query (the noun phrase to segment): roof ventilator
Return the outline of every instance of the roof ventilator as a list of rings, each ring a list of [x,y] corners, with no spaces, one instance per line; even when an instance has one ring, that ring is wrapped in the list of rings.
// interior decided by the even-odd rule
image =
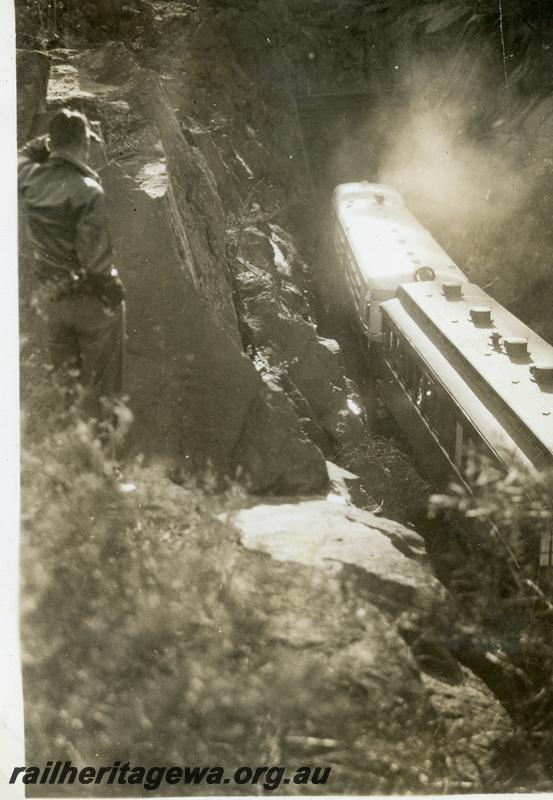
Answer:
[[[530,371],[534,379],[538,383],[542,383],[553,384],[553,363],[549,362],[540,362],[530,366]]]
[[[475,324],[480,325],[491,325],[491,308],[486,306],[475,306],[470,309],[470,315],[471,319]]]
[[[504,337],[503,342],[506,353],[512,357],[523,357],[528,355],[528,340],[523,337]]]
[[[435,274],[434,270],[430,267],[426,266],[422,266],[416,270],[414,277],[417,282],[427,281],[431,281],[435,279]]]
[[[462,287],[461,283],[451,282],[443,282],[442,287],[444,296],[449,300],[457,300],[462,298]]]

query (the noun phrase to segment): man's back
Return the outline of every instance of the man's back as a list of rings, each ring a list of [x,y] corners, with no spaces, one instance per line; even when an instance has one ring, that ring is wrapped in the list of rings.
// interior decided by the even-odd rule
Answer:
[[[41,163],[34,161],[23,152],[20,156],[19,181],[27,212],[29,229],[35,254],[36,265],[40,275],[49,269],[79,272],[82,268],[95,273],[107,273],[111,267],[113,256],[107,221],[104,208],[104,194],[97,175],[83,163],[66,153],[58,151]]]

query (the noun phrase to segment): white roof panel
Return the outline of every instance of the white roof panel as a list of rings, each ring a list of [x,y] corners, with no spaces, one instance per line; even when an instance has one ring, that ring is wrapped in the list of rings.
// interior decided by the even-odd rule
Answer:
[[[333,201],[336,212],[360,269],[369,286],[379,289],[395,289],[399,283],[414,281],[414,274],[419,267],[430,266],[441,280],[466,280],[465,276],[427,230],[421,225],[406,207],[400,194],[389,186],[365,182],[341,184],[334,190]]]

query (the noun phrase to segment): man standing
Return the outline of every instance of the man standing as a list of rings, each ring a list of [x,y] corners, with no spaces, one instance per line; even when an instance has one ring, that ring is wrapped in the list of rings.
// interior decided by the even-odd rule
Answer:
[[[48,136],[37,138],[23,147],[19,153],[19,187],[25,204],[38,284],[36,295],[39,311],[45,319],[51,363],[58,370],[77,370],[85,395],[86,408],[95,415],[100,415],[100,400],[117,398],[122,391],[125,310],[123,285],[113,264],[113,252],[105,208],[105,197],[98,175],[87,165],[91,139],[97,139],[83,113],[62,109],[55,114],[50,123]]]

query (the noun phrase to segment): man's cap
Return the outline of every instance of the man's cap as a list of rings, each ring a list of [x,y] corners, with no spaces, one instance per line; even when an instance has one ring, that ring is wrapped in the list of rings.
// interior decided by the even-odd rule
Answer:
[[[49,134],[52,147],[63,147],[81,141],[86,138],[92,139],[97,142],[101,142],[100,138],[93,130],[85,114],[81,112],[72,110],[67,108],[62,108],[55,113],[50,122],[49,127]]]

